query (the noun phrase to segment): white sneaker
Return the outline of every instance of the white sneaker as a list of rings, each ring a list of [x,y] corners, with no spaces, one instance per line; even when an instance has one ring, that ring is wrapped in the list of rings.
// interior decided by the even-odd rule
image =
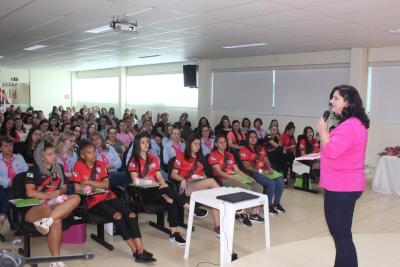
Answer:
[[[49,229],[53,222],[53,220],[50,216],[49,218],[44,218],[40,220],[33,223],[37,231],[38,231],[43,235],[47,235],[49,231]]]
[[[54,262],[50,263],[49,267],[67,267],[67,265],[63,262]]]

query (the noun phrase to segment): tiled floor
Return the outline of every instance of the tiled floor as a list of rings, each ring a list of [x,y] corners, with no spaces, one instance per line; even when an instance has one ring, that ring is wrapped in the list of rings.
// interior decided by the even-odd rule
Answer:
[[[287,213],[276,217],[270,217],[271,233],[271,246],[290,251],[290,245],[279,246],[287,243],[304,240],[309,240],[305,243],[315,245],[314,240],[322,244],[319,248],[332,255],[333,246],[324,246],[325,243],[332,244],[327,229],[323,213],[323,194],[317,195],[291,189],[285,189],[282,201],[282,205],[287,209]],[[156,217],[152,215],[143,215],[140,220],[143,238],[146,249],[154,253],[157,261],[153,266],[171,267],[176,266],[195,266],[201,262],[219,263],[219,239],[213,234],[211,215],[203,219],[195,219],[194,223],[196,230],[193,234],[189,261],[183,259],[184,247],[170,243],[167,235],[155,230],[148,225],[147,221]],[[400,233],[400,197],[374,193],[369,189],[363,193],[356,206],[353,229],[353,234]],[[133,261],[128,248],[120,237],[110,238],[115,247],[115,251],[109,252],[89,239],[84,245],[63,245],[62,254],[82,253],[86,251],[95,253],[95,260],[84,262],[69,262],[67,266],[121,266],[140,265]],[[264,248],[263,236],[264,232],[262,225],[254,225],[250,228],[243,227],[237,220],[235,227],[234,251],[239,254],[239,258],[251,254]],[[45,238],[32,238],[32,256],[38,256],[49,255]],[[371,242],[375,242],[373,235],[359,237],[363,239],[370,238]],[[90,227],[89,232],[94,231],[94,227]],[[212,266],[207,263],[199,266]],[[372,252],[369,257],[376,257]],[[315,257],[320,257],[316,252]],[[396,244],[400,244],[400,238]],[[185,230],[181,229],[184,235]],[[380,266],[390,266],[384,264]]]

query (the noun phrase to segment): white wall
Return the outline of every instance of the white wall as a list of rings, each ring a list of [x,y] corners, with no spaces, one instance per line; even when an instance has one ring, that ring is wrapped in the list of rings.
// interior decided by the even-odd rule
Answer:
[[[65,107],[71,106],[71,72],[65,71],[37,70],[31,70],[30,73],[31,95],[31,105],[36,109],[43,110],[46,118],[50,112],[53,106],[57,106],[62,105]],[[69,99],[64,98],[68,94]]]
[[[15,77],[18,78],[18,83],[29,83],[30,79],[30,74],[29,70],[21,69],[20,69],[0,68],[0,82],[15,82],[10,79]]]

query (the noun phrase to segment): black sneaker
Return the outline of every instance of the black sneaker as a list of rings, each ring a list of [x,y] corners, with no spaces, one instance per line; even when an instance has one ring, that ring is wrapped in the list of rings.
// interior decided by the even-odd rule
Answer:
[[[278,215],[278,211],[273,207],[275,206],[270,205],[269,208],[269,214],[273,216],[277,216]]]
[[[208,211],[205,209],[200,208],[196,208],[194,212],[194,215],[199,218],[204,218],[208,215]]]
[[[274,209],[280,213],[284,213],[287,211],[279,204],[274,204]]]
[[[252,214],[251,216],[250,214],[250,218],[249,216],[251,222],[258,223],[264,223],[264,218],[262,217],[258,214]]]
[[[247,214],[243,213],[241,215],[240,213],[239,220],[242,224],[243,225],[249,227],[253,226],[252,225],[252,223],[249,218]]]
[[[179,232],[175,232],[174,234],[170,235],[169,240],[178,244],[179,245],[184,245],[186,243],[185,239],[183,239]]]
[[[134,253],[133,256],[135,257],[135,261],[138,262],[146,263],[151,262],[155,262],[156,260],[157,259],[153,258],[153,254],[144,250],[142,254],[140,254]]]

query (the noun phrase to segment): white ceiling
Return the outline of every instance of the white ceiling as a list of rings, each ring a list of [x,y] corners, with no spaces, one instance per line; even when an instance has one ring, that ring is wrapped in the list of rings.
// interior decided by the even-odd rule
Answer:
[[[247,56],[314,51],[360,47],[400,46],[400,34],[390,33],[389,29],[400,27],[400,0],[231,0],[0,0],[0,57],[0,66],[16,68],[58,68],[72,70],[91,69],[181,61],[199,58],[213,58]],[[113,32],[98,34],[88,33],[84,31],[107,25],[113,17],[127,15],[130,21],[138,22],[140,28],[138,33],[123,33]],[[233,49],[222,49],[223,46],[254,43],[267,42],[268,46]],[[21,49],[39,44],[47,45],[47,48],[29,52]],[[142,59],[138,57],[157,54],[161,57]]]

